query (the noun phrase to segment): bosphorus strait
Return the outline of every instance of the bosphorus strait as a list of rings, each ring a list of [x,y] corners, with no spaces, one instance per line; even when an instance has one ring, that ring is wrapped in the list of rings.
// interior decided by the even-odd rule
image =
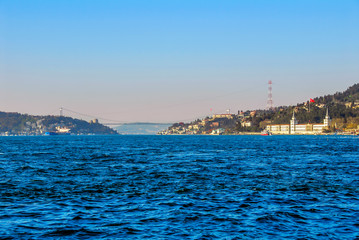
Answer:
[[[9,239],[201,239],[276,239],[280,238],[297,239],[354,239],[358,237],[359,223],[359,163],[358,138],[354,136],[50,136],[28,137],[0,137],[0,239]]]

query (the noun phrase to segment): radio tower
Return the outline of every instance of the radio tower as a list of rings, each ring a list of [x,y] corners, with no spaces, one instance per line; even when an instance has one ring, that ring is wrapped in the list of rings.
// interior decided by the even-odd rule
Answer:
[[[64,116],[63,115],[63,107],[60,107],[59,111],[60,109],[60,117]]]
[[[273,81],[269,80],[268,85],[268,95],[267,106],[267,110],[273,110],[273,106],[272,93],[272,82]]]

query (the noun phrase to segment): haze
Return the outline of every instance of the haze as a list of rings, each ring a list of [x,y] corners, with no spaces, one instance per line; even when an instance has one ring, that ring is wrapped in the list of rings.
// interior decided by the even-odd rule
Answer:
[[[273,101],[275,106],[290,105],[306,101],[310,98],[342,91],[359,80],[359,2],[354,0],[342,1],[317,0],[283,1],[206,1],[167,0],[141,1],[137,0],[121,1],[34,1],[0,0],[0,111],[18,112],[38,115],[57,114],[60,106],[88,115],[128,122],[165,122],[188,121],[214,113],[254,109],[262,109],[266,107],[269,80],[273,80]]]

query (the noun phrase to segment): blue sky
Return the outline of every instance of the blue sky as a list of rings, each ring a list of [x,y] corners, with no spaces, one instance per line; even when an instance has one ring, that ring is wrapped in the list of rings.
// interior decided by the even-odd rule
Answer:
[[[80,112],[105,118],[131,122],[136,121],[168,122],[187,121],[216,112],[266,108],[268,80],[273,80],[273,101],[275,106],[296,104],[314,97],[342,91],[359,80],[359,1],[302,0],[294,1],[229,1],[189,1],[183,0],[163,1],[149,0],[110,1],[73,0],[69,1],[0,0],[0,111],[14,111],[32,114],[55,114],[60,106]]]

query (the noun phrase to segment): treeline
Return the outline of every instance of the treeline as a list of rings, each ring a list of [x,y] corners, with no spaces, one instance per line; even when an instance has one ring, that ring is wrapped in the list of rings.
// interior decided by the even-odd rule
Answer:
[[[7,132],[14,131],[18,132],[25,128],[26,124],[26,122],[35,122],[34,118],[29,115],[26,114],[14,113],[0,112],[0,132]]]
[[[335,102],[339,103],[346,102],[354,103],[355,101],[359,101],[359,84],[354,84],[354,85],[350,87],[346,90],[342,92],[338,92],[334,94],[330,95],[327,95],[315,98],[314,100],[318,103],[328,104],[331,103]]]

